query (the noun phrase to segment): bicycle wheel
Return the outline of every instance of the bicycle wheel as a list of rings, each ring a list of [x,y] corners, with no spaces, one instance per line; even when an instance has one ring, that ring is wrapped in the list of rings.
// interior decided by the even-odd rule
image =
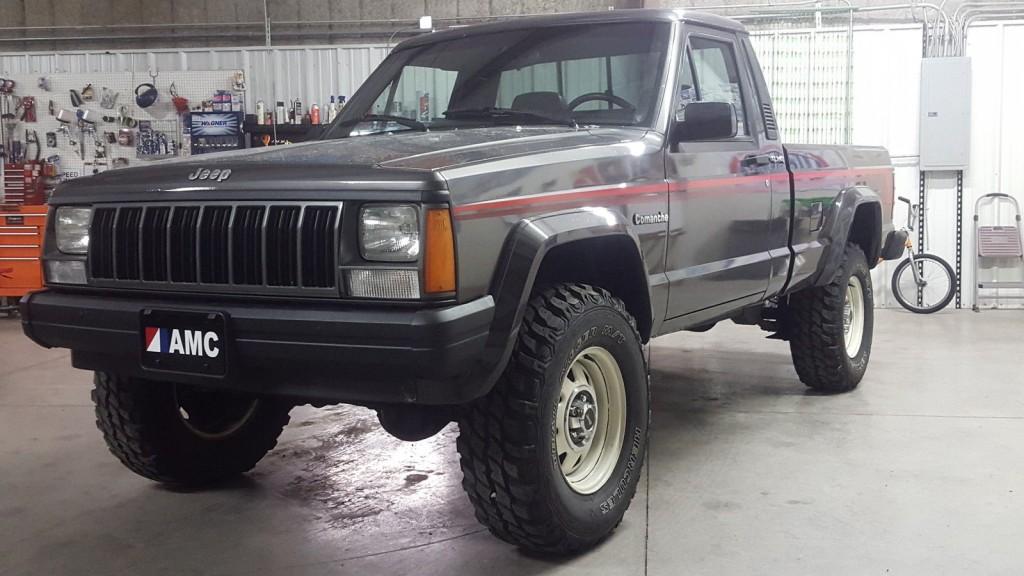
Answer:
[[[956,288],[955,273],[948,263],[935,255],[927,254],[920,254],[913,257],[921,272],[923,285],[919,287],[914,276],[909,258],[902,261],[895,270],[892,279],[892,290],[898,302],[909,311],[922,314],[934,313],[946,307],[955,295]]]

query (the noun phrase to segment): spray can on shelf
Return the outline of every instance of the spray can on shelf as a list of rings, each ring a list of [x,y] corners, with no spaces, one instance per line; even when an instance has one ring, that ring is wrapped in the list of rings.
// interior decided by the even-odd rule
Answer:
[[[303,120],[303,106],[301,100],[298,98],[296,98],[293,103],[293,109],[292,124],[301,124]]]
[[[276,105],[274,123],[283,124],[287,122],[287,117],[285,109],[284,101],[277,101]]]
[[[257,124],[262,124],[266,123],[266,106],[263,100],[258,100],[256,104],[256,108]]]
[[[428,122],[430,119],[429,109],[430,105],[430,94],[427,92],[423,92],[417,91],[418,103],[418,120],[422,122]]]
[[[336,116],[335,100],[335,96],[331,94],[330,99],[330,103],[327,109],[327,122],[332,123]]]
[[[310,108],[309,117],[310,115],[310,123],[313,125],[317,125],[321,124],[320,112],[320,108],[317,103],[313,103]]]

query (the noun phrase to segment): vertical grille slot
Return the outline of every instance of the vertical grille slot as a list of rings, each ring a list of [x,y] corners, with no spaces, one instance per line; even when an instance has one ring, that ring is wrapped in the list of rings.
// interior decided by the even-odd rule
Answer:
[[[94,213],[91,225],[90,232],[89,264],[92,277],[102,279],[112,279],[114,275],[113,250],[114,252],[114,225],[117,208],[97,208]]]
[[[115,273],[117,280],[140,280],[140,258],[139,229],[143,208],[121,208],[117,214],[114,227],[115,235]]]
[[[265,207],[261,206],[241,206],[236,208],[232,229],[233,283],[243,285],[258,285],[263,283],[262,272],[262,230]]]
[[[274,206],[269,209],[266,227],[266,264],[267,284],[271,286],[298,286],[298,226],[301,210],[299,206]]]
[[[169,238],[170,282],[196,283],[197,279],[197,233],[200,211],[200,207],[176,207],[170,221]]]
[[[208,206],[202,212],[199,227],[200,247],[200,281],[204,283],[221,284],[227,284],[229,280],[229,224],[232,210],[231,206]]]
[[[168,269],[168,238],[167,229],[170,213],[170,207],[151,207],[146,209],[142,222],[142,279],[146,281],[167,281]]]
[[[335,286],[335,231],[337,219],[337,208],[330,206],[312,206],[306,208],[302,222],[301,237],[302,281],[303,286],[312,287],[330,288]]]

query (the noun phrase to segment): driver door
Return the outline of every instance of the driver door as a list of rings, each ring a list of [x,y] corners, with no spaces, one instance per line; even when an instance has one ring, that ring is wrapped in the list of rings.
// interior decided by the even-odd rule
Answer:
[[[675,93],[674,123],[682,122],[684,109],[690,102],[723,102],[732,105],[736,120],[736,133],[732,138],[674,143],[666,151],[666,172],[670,185],[670,214],[667,268],[670,288],[668,318],[679,318],[692,314],[696,323],[762,298],[771,274],[770,254],[768,249],[772,191],[770,171],[761,149],[759,115],[752,96],[751,82],[734,33],[687,26]]]

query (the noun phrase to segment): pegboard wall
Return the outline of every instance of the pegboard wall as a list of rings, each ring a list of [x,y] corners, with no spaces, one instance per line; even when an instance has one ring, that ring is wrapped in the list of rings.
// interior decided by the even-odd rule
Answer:
[[[173,104],[170,88],[173,82],[177,95],[188,99],[190,108],[194,110],[221,90],[232,91],[236,96],[240,110],[244,110],[245,91],[234,91],[237,70],[156,72],[155,80],[146,72],[128,72],[32,75],[7,75],[0,71],[0,76],[16,81],[15,96],[35,98],[37,123],[19,122],[12,127],[7,123],[8,133],[4,138],[26,142],[26,130],[38,134],[42,160],[58,155],[62,179],[69,179],[117,168],[115,159],[125,159],[127,166],[136,166],[149,161],[189,154],[189,137],[184,131],[183,121]],[[140,154],[136,146],[140,139],[140,131],[148,128],[165,134],[167,154]],[[95,134],[81,132],[78,121],[71,123],[64,132],[56,116],[63,109],[74,115],[79,110],[87,110],[95,122]],[[145,109],[136,104],[135,88],[144,83],[154,84],[159,92],[157,102]],[[71,89],[82,93],[89,84],[93,87],[94,98],[75,107],[72,102]],[[117,94],[113,107],[107,109],[101,102],[105,88]],[[119,144],[116,139],[120,129],[130,129],[132,145]],[[105,149],[105,158],[97,158],[97,139]],[[28,160],[34,159],[34,147],[28,151]],[[40,78],[45,78],[48,90],[40,86]],[[50,146],[54,139],[48,133],[56,135],[56,146]],[[123,118],[135,119],[132,127]],[[112,133],[114,142],[109,141]]]

